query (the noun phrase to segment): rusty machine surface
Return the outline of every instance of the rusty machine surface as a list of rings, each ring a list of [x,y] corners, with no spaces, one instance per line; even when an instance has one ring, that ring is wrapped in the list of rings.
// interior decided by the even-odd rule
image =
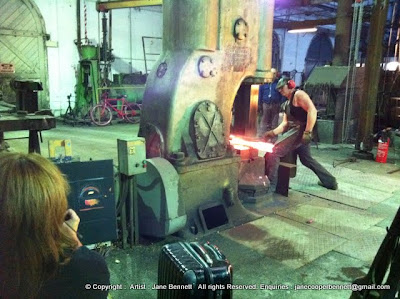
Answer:
[[[139,230],[142,235],[163,237],[181,230],[193,234],[202,233],[246,222],[254,218],[254,215],[245,210],[238,199],[238,177],[240,158],[229,144],[229,139],[233,104],[240,86],[246,82],[262,82],[270,77],[271,60],[272,28],[274,0],[204,0],[200,1],[186,0],[164,0],[163,5],[163,51],[155,67],[149,75],[144,96],[139,134],[146,138],[146,150],[148,161],[148,173],[138,176],[139,210]]]

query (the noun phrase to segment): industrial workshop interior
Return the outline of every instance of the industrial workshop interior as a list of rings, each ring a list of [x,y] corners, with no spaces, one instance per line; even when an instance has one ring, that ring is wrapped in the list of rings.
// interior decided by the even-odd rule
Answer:
[[[66,258],[57,250],[56,263],[44,264],[38,273],[30,255],[16,261],[3,228],[0,232],[0,298],[364,298],[399,298],[400,283],[400,1],[394,0],[133,0],[108,1],[82,0],[0,0],[0,166],[13,159],[39,159],[70,185],[63,202],[68,210],[55,220],[54,231],[69,230],[77,244]],[[9,218],[7,206],[17,199],[0,189],[0,221]],[[27,220],[29,210],[15,210],[28,232],[40,235],[40,226]],[[12,292],[3,263],[9,265],[17,261],[19,267]],[[30,186],[18,177],[15,181],[0,169],[0,179],[22,190]],[[35,207],[48,199],[33,195],[25,201]],[[38,253],[33,249],[33,256],[47,262],[50,249]],[[32,292],[24,291],[25,282],[36,287]],[[18,252],[27,244],[16,241]],[[38,218],[51,217],[50,211]],[[103,263],[105,271],[96,270]]]

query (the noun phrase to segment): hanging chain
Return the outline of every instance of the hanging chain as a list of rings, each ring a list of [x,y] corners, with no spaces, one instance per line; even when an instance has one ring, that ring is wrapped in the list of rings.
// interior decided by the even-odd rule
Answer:
[[[89,43],[88,44],[87,28],[87,9],[86,0],[84,3],[84,22],[85,38],[85,44],[88,45]]]

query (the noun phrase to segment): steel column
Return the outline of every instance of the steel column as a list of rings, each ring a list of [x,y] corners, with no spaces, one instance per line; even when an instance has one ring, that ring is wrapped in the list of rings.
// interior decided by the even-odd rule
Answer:
[[[388,7],[388,0],[378,0],[375,5],[372,12],[369,36],[369,41],[367,50],[366,71],[364,82],[364,87],[363,98],[365,101],[361,106],[361,112],[359,126],[356,143],[356,149],[360,150],[360,149],[368,152],[372,150],[373,145],[372,138],[374,121],[377,101],[378,89],[380,74],[380,64],[382,61],[382,53],[383,49],[382,44],[384,33],[384,28],[386,23]],[[364,146],[360,146],[362,142]]]
[[[350,39],[352,19],[352,1],[346,0],[339,0],[338,5],[336,23],[335,39],[334,54],[332,65],[337,66],[343,66],[348,64],[348,56],[350,44]]]

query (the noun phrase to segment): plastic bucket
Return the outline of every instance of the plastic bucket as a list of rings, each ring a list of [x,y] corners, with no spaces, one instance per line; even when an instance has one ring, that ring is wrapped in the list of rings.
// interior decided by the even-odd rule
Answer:
[[[386,142],[385,142],[380,139],[379,138],[378,145],[376,158],[376,162],[382,163],[386,163],[388,154],[389,144],[390,142],[389,137]]]

